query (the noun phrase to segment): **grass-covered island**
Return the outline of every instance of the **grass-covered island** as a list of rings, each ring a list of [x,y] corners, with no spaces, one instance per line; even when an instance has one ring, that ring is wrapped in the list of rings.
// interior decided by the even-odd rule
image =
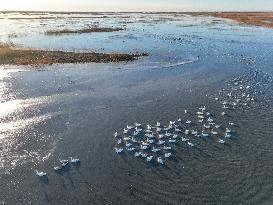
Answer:
[[[106,32],[114,32],[124,30],[123,28],[114,28],[98,27],[92,27],[90,28],[86,28],[74,30],[73,29],[69,29],[53,30],[49,30],[44,33],[47,35],[55,35],[72,34],[79,34],[88,33],[92,33],[101,32],[99,33]]]
[[[147,53],[135,53],[131,54],[125,53],[107,53],[85,52],[77,52],[55,51],[42,50],[34,49],[18,48],[11,44],[4,43],[0,43],[0,64],[5,65],[3,64],[16,65],[45,65],[71,63],[89,63],[93,62],[98,63],[119,62],[124,61],[132,61],[137,59],[143,56],[147,56]]]

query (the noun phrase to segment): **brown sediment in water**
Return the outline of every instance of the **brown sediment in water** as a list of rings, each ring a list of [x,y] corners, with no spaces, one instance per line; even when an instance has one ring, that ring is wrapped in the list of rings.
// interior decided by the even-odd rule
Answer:
[[[53,51],[41,50],[18,48],[12,47],[12,45],[6,44],[0,44],[0,65],[49,65],[53,64],[78,63],[89,63],[93,62],[98,63],[119,62],[124,61],[132,61],[137,59],[142,56],[146,56],[148,55],[145,53],[125,54],[123,53],[109,53],[111,54],[103,53],[97,53],[93,52],[87,53],[82,53],[59,51]]]
[[[123,28],[113,28],[97,27],[93,27],[91,28],[87,28],[75,30],[66,29],[58,30],[50,30],[45,32],[46,35],[54,35],[71,34],[78,34],[85,33],[102,32],[112,32],[124,30]]]
[[[223,18],[231,19],[243,24],[251,25],[260,26],[271,28],[273,28],[273,12],[206,12],[204,13],[199,13],[199,15],[204,15],[216,17]]]

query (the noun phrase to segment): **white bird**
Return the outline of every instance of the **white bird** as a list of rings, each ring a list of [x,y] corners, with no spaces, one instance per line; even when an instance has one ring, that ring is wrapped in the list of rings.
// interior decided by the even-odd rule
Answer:
[[[79,163],[80,161],[80,159],[76,158],[74,158],[70,157],[70,162],[76,164],[74,163]]]
[[[58,171],[62,169],[62,167],[60,166],[53,166],[53,169],[56,171]]]
[[[148,156],[146,159],[147,163],[148,162],[152,161],[153,157],[154,156]]]
[[[199,110],[201,110],[203,113],[206,109],[206,106],[202,106],[204,107],[200,107]]]
[[[47,176],[47,173],[43,172],[39,172],[38,170],[35,170],[37,176],[38,174],[39,177],[43,177]]]
[[[194,144],[190,142],[188,142],[188,145],[192,147],[194,147]]]
[[[181,137],[183,143],[184,142],[189,141],[189,139],[187,138]]]
[[[115,148],[115,152],[118,154],[123,152],[123,148]]]
[[[233,131],[231,129],[227,128],[226,129],[226,133],[231,133]]]
[[[227,133],[225,134],[225,138],[231,138],[231,135]]]
[[[192,122],[189,120],[188,120],[184,123],[189,124]]]
[[[224,112],[221,113],[222,117],[223,116],[227,114]]]
[[[142,143],[143,146],[149,146],[149,143],[148,143],[144,141]]]
[[[133,127],[128,125],[127,126],[128,131],[129,130],[133,129]]]
[[[191,130],[191,134],[193,135],[197,135],[199,133],[197,131],[193,130]]]
[[[215,125],[216,130],[217,129],[220,128],[220,125]]]
[[[170,144],[171,143],[175,143],[177,141],[174,139],[169,139]]]
[[[152,152],[157,152],[161,150],[158,148],[153,147]]]
[[[150,130],[153,128],[149,125],[147,125],[147,129]]]
[[[212,130],[211,132],[213,135],[217,135],[219,133],[216,131]]]
[[[180,118],[176,121],[181,122],[183,120]]]
[[[162,125],[158,122],[157,121],[156,127],[160,127]]]
[[[62,167],[64,167],[68,165],[69,161],[67,160],[59,160]]]
[[[153,138],[154,137],[153,134],[154,133],[150,134],[145,134],[145,136],[147,136],[149,138]]]
[[[126,134],[128,133],[128,130],[124,128],[123,133]]]
[[[235,124],[233,122],[229,122],[229,125],[234,126]]]
[[[144,150],[148,149],[148,146],[146,145],[142,145],[141,144],[140,149]]]
[[[185,134],[188,135],[190,130],[185,130]]]
[[[175,132],[181,132],[181,129],[175,127]]]
[[[165,141],[163,140],[159,140],[158,144],[161,145],[165,143]]]
[[[174,134],[172,138],[175,139],[179,136],[175,134]]]
[[[136,131],[134,131],[133,135],[136,136],[140,133]]]
[[[141,154],[141,152],[136,152],[134,156],[137,157],[139,157]]]
[[[135,148],[133,147],[129,147],[127,150],[131,152],[135,150]]]
[[[164,162],[161,157],[158,157],[157,160],[158,163],[163,164],[164,164]]]
[[[208,133],[204,133],[204,132],[203,130],[201,135],[204,137],[208,137],[209,136]]]
[[[170,137],[172,134],[167,132],[165,134],[166,137]]]
[[[209,129],[210,129],[210,125],[208,125],[204,124],[204,128]]]
[[[186,110],[184,112],[186,115],[188,111]]]
[[[163,134],[159,134],[158,137],[160,139],[164,138],[165,135]]]
[[[160,132],[162,129],[159,127],[157,127],[156,130],[156,132]]]
[[[117,136],[118,138],[118,133],[116,131],[114,134],[115,139]]]
[[[166,157],[164,158],[169,158],[172,154],[169,152],[167,154],[166,152],[164,156]]]
[[[130,140],[130,137],[124,137],[123,140],[126,141]]]
[[[142,125],[139,123],[135,123],[136,128],[137,127],[140,127]]]
[[[142,129],[137,127],[136,126],[135,131],[138,132],[142,131]]]
[[[117,144],[118,145],[122,143],[122,140],[120,139],[118,139]]]
[[[169,146],[164,146],[163,149],[166,150],[170,150],[173,149]]]
[[[214,121],[210,116],[207,121],[209,122],[213,122]]]
[[[174,125],[175,123],[175,121],[170,121],[170,125]]]
[[[144,159],[145,158],[149,155],[145,153],[141,153],[141,155]]]
[[[225,144],[225,141],[222,139],[221,138],[218,142],[221,144]]]

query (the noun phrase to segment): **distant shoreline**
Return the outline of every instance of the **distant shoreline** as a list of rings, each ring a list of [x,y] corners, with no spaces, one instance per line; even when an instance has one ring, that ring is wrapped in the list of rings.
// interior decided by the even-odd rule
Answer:
[[[212,16],[214,17],[230,19],[242,24],[249,25],[265,27],[269,28],[273,28],[273,11],[248,11],[250,12],[244,11],[226,11],[204,12],[199,12],[195,11],[189,12],[142,12],[138,11],[134,12],[84,12],[79,12],[71,11],[73,12],[65,11],[0,11],[0,12],[5,14],[12,13],[16,13],[27,14],[31,13],[43,15],[48,13],[55,14],[82,14],[103,15],[107,14],[109,15],[124,14],[128,14],[139,13],[148,15],[151,14],[169,14],[184,15],[182,14],[197,16]]]
[[[175,14],[176,13],[180,14],[189,13],[273,13],[273,11],[26,11],[22,10],[18,11],[14,10],[0,10],[1,13],[58,13],[62,14],[66,13],[79,14],[94,14],[99,13],[103,14],[108,13],[142,13],[161,14],[159,13],[166,14],[171,13]]]

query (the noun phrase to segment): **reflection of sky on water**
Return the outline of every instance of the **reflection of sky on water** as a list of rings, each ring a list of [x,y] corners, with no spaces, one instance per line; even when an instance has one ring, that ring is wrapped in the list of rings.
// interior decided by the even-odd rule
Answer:
[[[59,113],[50,113],[45,115],[41,115],[23,118],[21,113],[24,113],[26,109],[30,109],[40,104],[46,103],[46,98],[32,99],[22,100],[16,99],[13,91],[11,87],[10,79],[13,78],[13,74],[18,72],[20,70],[14,69],[6,69],[0,68],[0,97],[1,101],[0,106],[0,173],[10,173],[11,170],[17,166],[32,161],[34,164],[40,161],[46,160],[54,150],[56,141],[53,137],[45,133],[36,131],[34,127],[49,120],[53,117],[59,115]],[[41,147],[28,149],[26,145],[33,142],[33,140],[37,142],[41,141],[41,145],[48,144],[50,148],[45,150]]]

